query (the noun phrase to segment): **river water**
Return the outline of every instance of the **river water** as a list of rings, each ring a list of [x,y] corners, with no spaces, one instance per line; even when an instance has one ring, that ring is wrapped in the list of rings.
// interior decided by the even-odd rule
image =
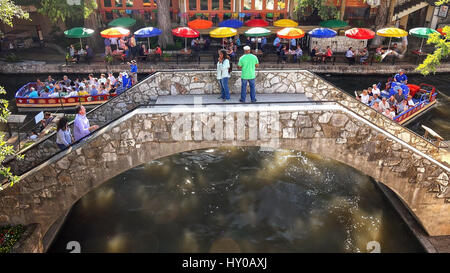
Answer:
[[[251,252],[367,252],[367,243],[371,241],[380,242],[381,252],[424,252],[422,247],[381,192],[376,187],[371,178],[348,166],[316,155],[293,151],[264,152],[256,148],[234,148],[194,151],[175,155],[145,164],[118,175],[84,197],[76,203],[48,252],[68,252],[65,247],[69,241],[80,241],[82,252],[215,252],[228,251]],[[446,139],[450,139],[450,102],[450,74],[441,74],[429,77],[409,76],[411,83],[427,82],[439,88],[438,105],[418,119],[410,128],[419,133],[423,124],[435,130]],[[385,78],[378,76],[347,76],[321,74],[324,78],[351,94]],[[0,84],[7,87],[9,100],[19,87],[36,77],[31,75],[0,75]]]

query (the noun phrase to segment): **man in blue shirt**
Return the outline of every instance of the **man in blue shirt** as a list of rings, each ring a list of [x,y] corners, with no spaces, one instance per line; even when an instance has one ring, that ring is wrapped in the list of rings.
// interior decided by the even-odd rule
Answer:
[[[92,85],[92,90],[91,88],[90,95],[93,96],[98,95],[98,90],[97,90],[95,85]]]
[[[27,96],[30,98],[35,98],[39,97],[39,95],[37,91],[36,92],[35,88],[31,87],[31,93]]]
[[[137,65],[135,60],[132,60],[130,66],[130,71],[133,81],[132,85],[133,84],[136,84],[138,82],[137,75],[138,70]]]
[[[399,73],[394,76],[394,80],[397,82],[406,84],[407,82],[407,77],[404,73],[404,70],[400,70]]]

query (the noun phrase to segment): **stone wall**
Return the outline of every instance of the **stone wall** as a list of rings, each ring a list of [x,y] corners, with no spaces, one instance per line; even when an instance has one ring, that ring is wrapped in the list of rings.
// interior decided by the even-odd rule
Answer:
[[[356,100],[351,96],[311,72],[302,70],[275,71],[267,70],[257,72],[256,79],[256,93],[303,93],[309,98],[315,101],[336,101],[347,108],[417,148],[421,151],[433,156],[437,150],[435,146],[421,137]],[[158,72],[121,95],[90,111],[87,115],[92,124],[104,125],[117,118],[141,104],[148,104],[151,98],[155,99],[159,96],[174,95],[219,94],[220,90],[214,71],[190,71],[188,72]],[[58,149],[55,143],[55,134],[47,139],[28,148],[25,153],[25,159],[20,161],[13,161],[9,164],[15,173],[20,173],[39,164],[57,151]],[[229,81],[230,93],[240,93],[240,71],[234,71]]]
[[[159,112],[151,108],[141,108],[130,113],[97,132],[82,145],[78,144],[48,161],[24,176],[13,186],[0,191],[0,223],[19,224],[39,223],[42,228],[42,234],[78,200],[90,191],[109,179],[129,169],[155,159],[190,150],[229,146],[265,146],[309,152],[334,159],[353,167],[383,183],[395,192],[405,203],[430,235],[450,235],[450,205],[448,192],[449,172],[406,145],[402,145],[393,137],[379,130],[364,119],[359,118],[342,106],[332,103],[321,108],[295,105],[288,111],[279,110],[276,105],[262,105],[258,112],[250,105],[240,105],[233,111],[233,115],[223,118],[224,107],[205,110],[198,124],[191,106],[184,108],[178,113]],[[187,118],[188,123],[179,123],[180,117]],[[183,137],[177,140],[176,134]],[[265,138],[267,134],[271,135],[270,139]],[[279,123],[272,123],[275,118]],[[218,130],[224,127],[228,130]],[[178,134],[181,127],[183,132]]]
[[[354,50],[363,48],[367,46],[367,40],[358,40],[349,38],[345,36],[336,36],[332,38],[310,38],[310,46],[311,50],[315,45],[320,49],[318,50],[326,51],[327,46],[330,46],[333,52],[338,53],[342,53],[347,51],[352,46]]]

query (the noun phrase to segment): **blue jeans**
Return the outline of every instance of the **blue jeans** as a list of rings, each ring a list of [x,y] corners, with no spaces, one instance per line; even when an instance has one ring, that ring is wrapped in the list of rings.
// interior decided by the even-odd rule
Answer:
[[[250,93],[251,101],[254,102],[256,101],[255,95],[256,97],[255,86],[255,79],[241,79],[241,96],[240,100],[245,102],[246,96],[247,82],[249,83],[250,87]]]
[[[224,99],[228,100],[230,99],[230,95],[229,91],[228,82],[229,78],[227,77],[225,77],[220,80],[219,80],[221,88],[221,98]]]

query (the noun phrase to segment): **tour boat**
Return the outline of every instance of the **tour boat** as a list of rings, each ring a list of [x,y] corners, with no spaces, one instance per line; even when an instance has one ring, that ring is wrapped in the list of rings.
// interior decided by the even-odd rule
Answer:
[[[24,85],[16,92],[15,97],[16,104],[18,108],[19,112],[32,111],[39,111],[52,110],[58,108],[63,108],[72,109],[79,105],[83,105],[87,108],[91,108],[97,106],[106,102],[111,98],[116,96],[116,94],[100,95],[91,96],[91,95],[72,97],[40,98],[42,97],[32,98],[24,97],[23,95],[28,89],[32,87],[36,88],[36,82],[32,82]]]
[[[430,109],[435,105],[436,101],[436,97],[438,92],[435,87],[429,84],[423,83],[418,84],[420,85],[408,84],[400,84],[393,81],[389,90],[385,90],[381,91],[381,98],[385,97],[387,100],[392,95],[396,93],[395,88],[401,88],[404,94],[408,94],[412,96],[412,99],[414,103],[414,107],[412,107],[396,116],[392,119],[402,125],[406,125],[407,124]],[[380,88],[380,82],[377,87]],[[355,94],[359,95],[358,94],[355,90]]]

